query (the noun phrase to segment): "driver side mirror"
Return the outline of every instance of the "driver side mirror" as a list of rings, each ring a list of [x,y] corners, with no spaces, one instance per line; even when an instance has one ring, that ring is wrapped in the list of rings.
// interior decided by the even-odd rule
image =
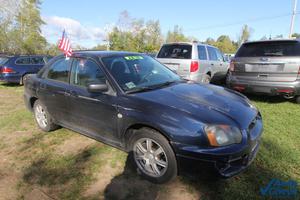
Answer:
[[[87,88],[88,92],[93,93],[99,93],[108,91],[108,87],[106,83],[91,83],[93,84],[89,84]]]

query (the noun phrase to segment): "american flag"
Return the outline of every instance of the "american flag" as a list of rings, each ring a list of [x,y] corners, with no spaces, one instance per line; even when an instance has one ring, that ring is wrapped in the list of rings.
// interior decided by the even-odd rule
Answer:
[[[72,55],[72,50],[69,38],[66,35],[65,31],[64,29],[62,36],[62,37],[59,42],[59,45],[58,46],[61,51],[63,51],[66,56],[69,57]]]

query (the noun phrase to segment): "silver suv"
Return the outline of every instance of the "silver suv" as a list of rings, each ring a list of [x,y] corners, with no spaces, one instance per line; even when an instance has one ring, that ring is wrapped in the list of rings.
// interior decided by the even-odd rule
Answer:
[[[157,55],[156,59],[162,63],[182,77],[186,79],[192,80],[196,82],[204,82],[208,83],[212,78],[215,80],[220,80],[225,77],[228,71],[229,67],[229,63],[225,61],[222,54],[220,50],[213,46],[196,42],[189,43],[183,42],[178,43],[174,43],[164,44]]]
[[[288,99],[296,97],[297,102],[300,103],[300,40],[285,39],[287,40],[273,40],[250,42],[245,43],[241,46],[232,60],[230,66],[230,73],[227,80],[228,85],[232,88],[241,92],[260,93],[272,95],[281,95]]]

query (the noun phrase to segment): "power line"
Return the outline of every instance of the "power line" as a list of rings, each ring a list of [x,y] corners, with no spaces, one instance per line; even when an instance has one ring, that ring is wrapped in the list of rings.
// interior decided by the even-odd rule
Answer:
[[[223,24],[207,26],[199,27],[197,28],[187,29],[183,32],[193,32],[205,29],[206,30],[210,29],[221,28],[237,25],[242,24],[246,24],[251,22],[255,22],[262,21],[270,20],[283,17],[289,16],[293,15],[290,13],[288,14],[284,14],[275,16],[265,17],[258,18],[245,20],[241,21],[238,21],[233,23]],[[300,14],[300,12],[298,11],[294,14],[296,15]]]

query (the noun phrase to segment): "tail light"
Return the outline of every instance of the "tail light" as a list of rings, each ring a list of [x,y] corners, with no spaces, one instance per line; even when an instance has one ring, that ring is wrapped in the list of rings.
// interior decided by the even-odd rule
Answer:
[[[232,61],[230,63],[229,71],[233,72],[235,67],[235,63],[236,62]]]
[[[298,74],[299,79],[300,77],[300,67],[299,65]]]
[[[191,61],[190,70],[190,72],[196,72],[199,68],[199,62],[197,61]]]
[[[14,73],[16,72],[12,69],[8,67],[4,67],[6,66],[0,68],[0,70],[1,73]]]

